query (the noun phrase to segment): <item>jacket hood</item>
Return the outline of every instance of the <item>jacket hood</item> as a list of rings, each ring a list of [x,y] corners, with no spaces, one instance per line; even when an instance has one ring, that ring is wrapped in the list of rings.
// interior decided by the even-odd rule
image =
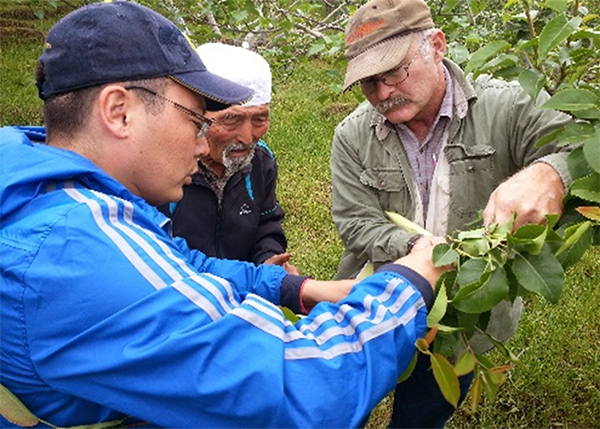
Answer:
[[[72,180],[77,181],[90,188],[131,201],[136,200],[139,205],[143,200],[130,192],[121,184],[89,160],[71,151],[53,147],[45,144],[46,134],[44,127],[15,127],[0,127],[0,150],[1,154],[0,169],[0,218],[4,219],[37,196],[45,191],[47,185],[54,181]],[[147,206],[144,201],[141,206]]]

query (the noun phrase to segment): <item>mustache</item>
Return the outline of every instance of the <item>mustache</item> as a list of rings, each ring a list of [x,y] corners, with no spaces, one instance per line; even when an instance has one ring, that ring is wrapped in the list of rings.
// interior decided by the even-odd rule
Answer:
[[[410,98],[404,95],[395,95],[388,99],[379,102],[375,105],[375,109],[380,113],[383,114],[391,109],[395,107],[402,106],[411,102]]]
[[[253,143],[249,145],[241,144],[243,143],[231,143],[224,148],[223,152],[223,156],[227,155],[232,151],[242,150],[249,149],[252,151],[256,145],[256,143]]]
[[[245,145],[240,143],[233,143],[227,146],[223,151],[222,160],[223,164],[227,170],[238,171],[243,168],[250,163],[254,155],[255,149],[258,142],[249,145]],[[230,157],[229,154],[231,151],[238,150],[243,150],[248,149],[248,153],[242,157]]]

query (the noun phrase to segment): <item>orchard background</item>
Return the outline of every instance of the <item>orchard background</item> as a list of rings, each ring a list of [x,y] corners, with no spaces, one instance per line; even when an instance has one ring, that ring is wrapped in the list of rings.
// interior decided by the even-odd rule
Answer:
[[[306,274],[325,279],[333,277],[343,248],[331,220],[329,153],[334,126],[363,99],[357,90],[340,94],[345,64],[343,57],[343,30],[348,18],[363,1],[351,0],[205,0],[137,0],[171,18],[197,44],[213,41],[247,45],[269,59],[274,75],[271,128],[265,139],[278,158],[280,172],[278,195],[286,214],[285,226],[294,263]],[[600,0],[582,1],[552,0],[498,0],[486,1],[445,0],[429,2],[437,26],[443,29],[449,42],[447,56],[474,74],[486,72],[507,80],[518,80],[532,96],[543,88],[554,96],[551,107],[576,116],[578,124],[557,136],[563,143],[582,143],[572,163],[580,181],[568,199],[562,229],[585,219],[573,209],[584,204],[596,213],[600,199]],[[578,246],[582,249],[577,262],[565,270],[565,288],[557,305],[536,297],[527,298],[525,311],[517,334],[509,343],[511,349],[519,352],[520,363],[510,372],[494,401],[485,401],[474,414],[465,403],[449,423],[447,427],[600,428],[600,254],[599,247],[598,219],[590,219],[594,226]],[[33,76],[36,61],[41,52],[45,32],[63,15],[90,1],[80,0],[0,0],[0,124],[42,124],[41,102],[37,97]],[[392,398],[388,396],[375,411],[367,427],[386,428]]]

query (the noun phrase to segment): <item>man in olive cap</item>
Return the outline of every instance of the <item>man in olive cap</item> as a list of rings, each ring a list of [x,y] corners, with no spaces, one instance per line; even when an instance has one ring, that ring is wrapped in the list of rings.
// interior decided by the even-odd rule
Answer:
[[[515,228],[526,223],[543,223],[547,214],[562,212],[562,199],[571,180],[566,165],[566,153],[559,153],[554,143],[536,148],[536,140],[569,123],[569,117],[551,110],[535,107],[549,96],[543,92],[536,104],[516,82],[509,83],[482,76],[474,80],[451,61],[444,58],[446,42],[444,33],[435,26],[425,0],[372,0],[360,7],[349,21],[346,31],[346,55],[348,62],[344,85],[345,90],[357,84],[367,100],[339,124],[334,134],[331,158],[333,220],[345,246],[336,278],[352,278],[368,260],[376,267],[408,253],[423,238],[390,222],[385,211],[399,212],[440,238],[466,226],[482,208],[484,223],[504,223],[516,212]],[[411,379],[397,386],[391,427],[442,427],[455,410],[442,397],[425,359],[420,359]],[[503,342],[514,334],[522,309],[519,299],[514,304],[503,302],[493,309],[488,332]],[[470,344],[478,354],[493,346],[481,336],[474,336]],[[464,396],[473,377],[469,375],[461,378],[461,389]]]

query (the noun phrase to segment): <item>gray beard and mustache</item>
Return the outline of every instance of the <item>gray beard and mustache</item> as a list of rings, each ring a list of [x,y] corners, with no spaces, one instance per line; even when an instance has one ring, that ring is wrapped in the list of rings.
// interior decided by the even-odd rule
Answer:
[[[388,111],[396,107],[402,106],[410,103],[411,102],[410,98],[404,95],[397,95],[385,100],[378,103],[374,106],[377,111],[381,114],[385,114]]]
[[[256,143],[249,145],[238,143],[232,143],[224,148],[222,157],[222,161],[227,171],[232,172],[236,172],[240,170],[246,166],[250,163],[255,153]],[[234,157],[230,157],[229,154],[230,152],[238,150],[245,150],[248,149],[249,151],[247,155],[242,157],[238,156]]]

